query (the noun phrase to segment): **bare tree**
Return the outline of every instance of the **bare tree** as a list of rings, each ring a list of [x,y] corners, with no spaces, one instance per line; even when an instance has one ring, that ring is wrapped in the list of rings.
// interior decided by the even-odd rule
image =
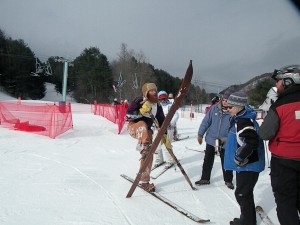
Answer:
[[[151,76],[154,73],[145,56],[141,50],[138,54],[133,50],[128,50],[127,45],[128,44],[122,43],[120,48],[120,52],[118,55],[118,59],[113,61],[111,65],[114,79],[115,83],[115,97],[118,97],[120,94],[120,98],[131,100],[140,93],[141,86],[146,82],[151,81]],[[123,83],[121,87],[120,81],[121,76]]]

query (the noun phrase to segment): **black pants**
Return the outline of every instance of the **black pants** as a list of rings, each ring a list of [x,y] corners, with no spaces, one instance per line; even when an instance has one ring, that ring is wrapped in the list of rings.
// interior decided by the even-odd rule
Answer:
[[[207,144],[206,147],[203,165],[201,179],[204,180],[210,180],[211,174],[211,173],[213,166],[215,155],[215,150],[214,146]],[[224,170],[224,149],[221,149],[220,153],[221,161],[223,176],[225,182],[232,182],[233,178],[233,172]]]
[[[281,225],[300,225],[298,213],[300,212],[300,161],[293,160],[287,159],[279,158],[272,156],[271,159],[271,183],[275,199],[277,206],[277,213],[278,219]]]
[[[241,224],[246,225],[256,225],[256,215],[254,199],[253,191],[256,184],[259,176],[259,172],[246,171],[242,171],[244,172],[236,172],[236,185],[235,196],[238,203],[240,207],[241,213],[240,217],[241,223]]]

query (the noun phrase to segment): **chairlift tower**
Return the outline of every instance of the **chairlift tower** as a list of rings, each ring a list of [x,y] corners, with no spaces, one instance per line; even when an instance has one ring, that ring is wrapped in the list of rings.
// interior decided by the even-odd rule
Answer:
[[[132,81],[132,90],[133,88],[136,95],[136,92],[139,87],[136,72],[134,75],[134,79]]]
[[[70,61],[64,58],[60,57],[59,59],[55,59],[56,62],[63,62],[64,64],[63,80],[63,88],[62,92],[63,98],[62,100],[65,104],[66,100],[67,84],[68,70],[68,69]]]
[[[123,80],[121,72],[120,71],[119,80],[117,82],[117,87],[120,93],[120,101],[121,99],[121,94],[122,90],[121,90],[123,85],[126,83],[126,80]]]

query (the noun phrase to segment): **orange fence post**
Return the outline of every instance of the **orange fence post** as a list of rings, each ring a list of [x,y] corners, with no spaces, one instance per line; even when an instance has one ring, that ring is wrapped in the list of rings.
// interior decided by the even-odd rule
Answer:
[[[191,121],[193,117],[194,119],[194,113],[192,111],[192,103],[191,101],[190,108],[190,117]]]

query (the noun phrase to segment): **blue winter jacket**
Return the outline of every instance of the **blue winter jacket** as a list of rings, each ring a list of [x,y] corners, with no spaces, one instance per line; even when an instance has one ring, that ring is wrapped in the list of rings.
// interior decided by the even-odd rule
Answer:
[[[221,101],[217,104],[213,105],[206,115],[202,121],[198,130],[198,136],[202,136],[202,138],[206,132],[205,138],[205,142],[210,145],[214,146],[215,144],[215,140],[217,139],[226,138],[228,133],[229,123],[230,113],[226,112],[221,109]]]
[[[256,120],[256,113],[250,106],[246,105],[245,110],[237,115],[233,116],[230,121],[230,125],[227,139],[225,147],[224,166],[224,170],[231,170],[239,172],[242,171],[247,171],[260,172],[264,170],[265,164],[265,152],[263,141],[259,138],[258,134],[259,130],[259,126]],[[252,149],[253,151],[249,157],[249,163],[243,166],[239,166],[234,162],[234,158],[236,154],[238,147],[240,147],[237,140],[237,135],[236,130],[238,126],[239,121],[242,121],[242,119],[250,119],[253,125],[252,127],[256,131],[255,138],[257,138],[257,149]],[[242,132],[239,136],[239,140],[244,143],[241,145],[247,145],[247,135],[249,135],[249,130],[243,132],[243,128],[240,124],[239,128],[237,129],[242,131]],[[244,132],[245,137],[242,137]],[[251,128],[250,131],[251,133]]]

